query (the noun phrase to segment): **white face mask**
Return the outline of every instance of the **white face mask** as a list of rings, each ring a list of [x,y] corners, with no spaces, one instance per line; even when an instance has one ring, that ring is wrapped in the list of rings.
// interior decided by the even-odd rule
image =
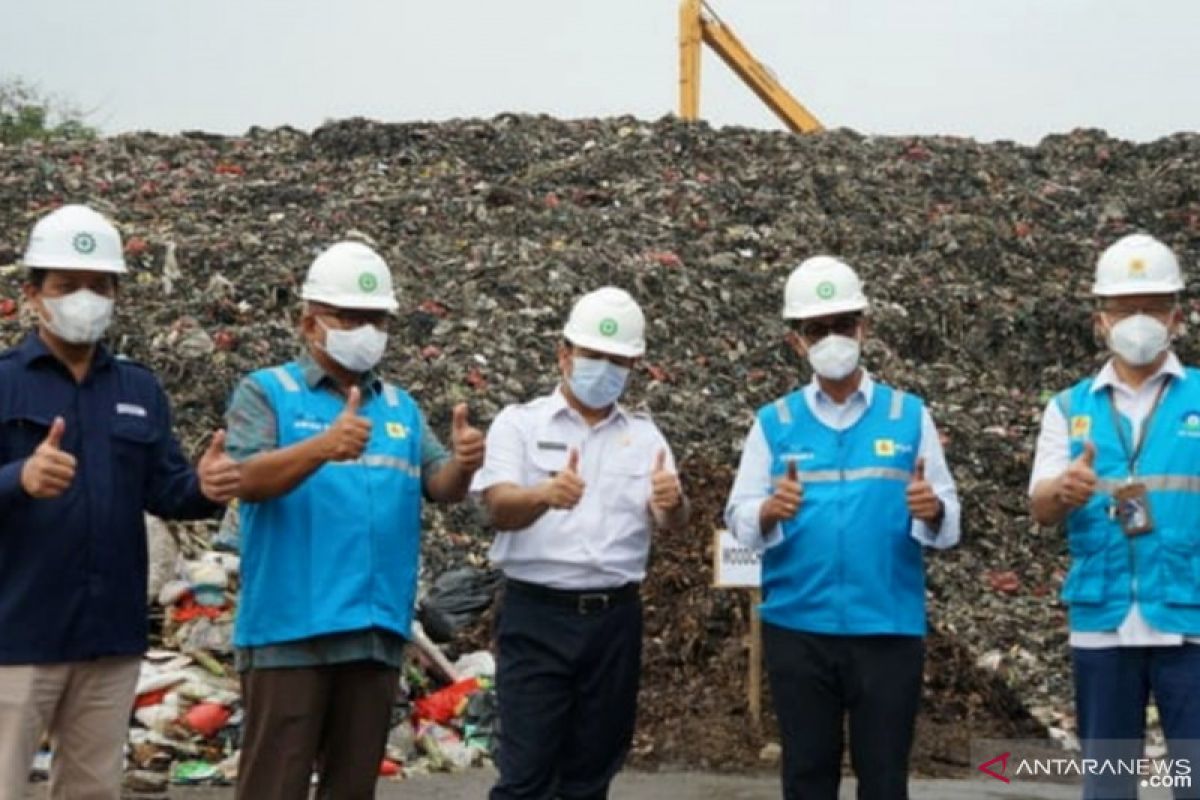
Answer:
[[[1146,366],[1170,346],[1170,333],[1168,327],[1158,319],[1146,314],[1138,313],[1119,321],[1108,330],[1108,344],[1111,351],[1131,366]]]
[[[377,365],[382,358],[387,345],[388,335],[373,325],[365,324],[348,331],[329,328],[321,320],[317,321],[326,332],[324,350],[336,362],[353,373],[365,373]]]
[[[114,300],[86,289],[82,289],[61,297],[43,297],[42,301],[48,316],[43,317],[46,327],[62,340],[74,344],[92,344],[99,340],[112,322]]]
[[[832,380],[841,380],[852,374],[858,366],[861,352],[861,347],[858,339],[835,334],[829,334],[808,348],[808,361],[817,375]]]

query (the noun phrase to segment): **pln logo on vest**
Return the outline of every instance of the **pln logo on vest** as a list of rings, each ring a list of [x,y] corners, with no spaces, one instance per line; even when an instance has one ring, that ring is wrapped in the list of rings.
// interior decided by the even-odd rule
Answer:
[[[389,438],[398,439],[403,439],[407,438],[409,432],[407,427],[400,423],[396,422],[388,422],[386,425],[386,431]]]
[[[875,439],[875,455],[882,457],[892,457],[896,455],[897,448],[894,440],[890,439]]]
[[[1071,417],[1070,424],[1070,438],[1086,438],[1090,435],[1091,429],[1091,417],[1088,415],[1077,415]]]
[[[1193,438],[1200,438],[1200,410],[1189,410],[1184,413],[1181,418],[1180,423],[1179,435],[1184,437]]]

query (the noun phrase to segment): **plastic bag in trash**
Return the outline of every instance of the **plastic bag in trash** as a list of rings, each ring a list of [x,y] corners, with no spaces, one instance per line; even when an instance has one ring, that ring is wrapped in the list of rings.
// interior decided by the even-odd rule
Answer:
[[[491,605],[502,575],[497,571],[484,570],[469,566],[445,572],[437,578],[421,603],[418,614],[422,625],[433,640],[441,642],[450,640],[457,631],[471,622]]]

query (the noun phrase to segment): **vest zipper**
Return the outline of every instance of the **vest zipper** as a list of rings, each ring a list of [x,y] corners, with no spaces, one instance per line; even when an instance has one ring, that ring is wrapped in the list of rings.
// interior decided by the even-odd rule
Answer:
[[[838,568],[839,584],[838,604],[839,612],[839,625],[841,630],[845,631],[847,627],[845,601],[846,594],[845,583],[845,527],[843,523],[844,517],[846,476],[845,463],[845,431],[841,429],[838,433],[838,487],[839,501],[837,505]]]

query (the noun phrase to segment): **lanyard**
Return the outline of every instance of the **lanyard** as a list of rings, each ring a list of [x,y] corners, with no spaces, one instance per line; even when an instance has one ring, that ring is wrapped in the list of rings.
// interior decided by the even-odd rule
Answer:
[[[1171,379],[1169,375],[1165,377],[1156,394],[1152,405],[1141,426],[1137,440],[1133,447],[1132,452],[1116,406],[1113,389],[1109,387],[1108,396],[1115,428],[1128,464],[1129,481],[1136,473],[1137,463],[1148,435],[1149,429]]]

